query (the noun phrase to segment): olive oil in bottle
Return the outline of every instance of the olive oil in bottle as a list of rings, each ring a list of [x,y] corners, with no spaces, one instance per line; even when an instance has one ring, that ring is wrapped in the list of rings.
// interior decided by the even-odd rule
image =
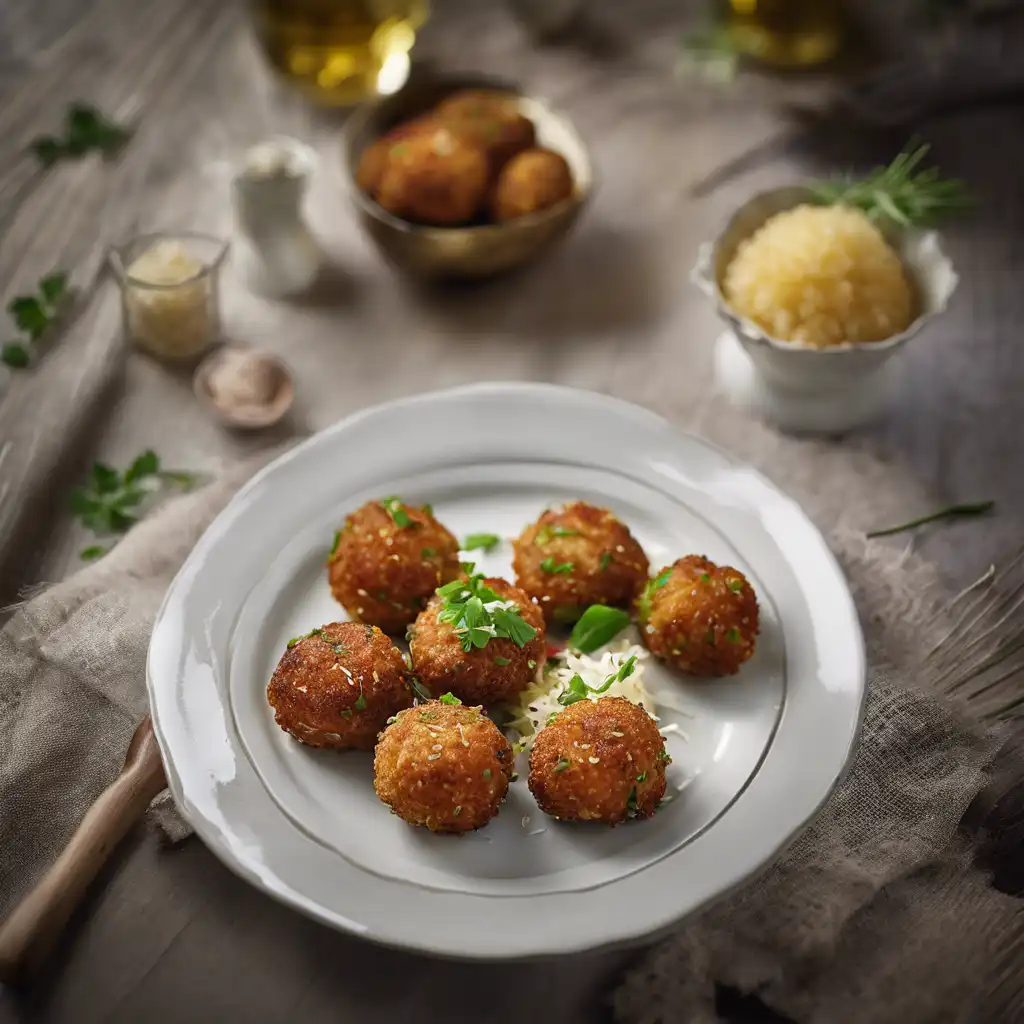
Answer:
[[[731,39],[740,52],[760,62],[784,68],[808,67],[823,63],[835,56],[841,46],[843,26],[840,0],[728,0],[727,22]]]
[[[312,100],[326,105],[347,106],[378,95],[396,91],[405,83],[409,68],[409,53],[428,12],[428,0],[251,0],[257,37],[271,65]]]

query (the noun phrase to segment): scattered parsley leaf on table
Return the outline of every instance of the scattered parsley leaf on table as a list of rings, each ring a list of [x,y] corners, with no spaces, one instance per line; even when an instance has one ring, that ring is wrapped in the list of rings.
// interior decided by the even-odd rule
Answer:
[[[196,475],[175,471],[161,471],[158,455],[150,449],[140,454],[122,475],[117,469],[100,462],[93,464],[88,485],[73,490],[69,503],[72,512],[79,517],[86,528],[97,535],[106,536],[126,533],[138,520],[138,506],[148,497],[157,492],[161,482],[171,482],[187,488],[196,482]],[[105,554],[107,549],[94,545],[83,550],[79,555],[84,561]]]
[[[29,148],[44,167],[50,167],[63,159],[78,158],[93,151],[100,152],[105,158],[115,155],[132,136],[132,130],[109,119],[96,108],[80,102],[70,106],[65,118],[64,137],[46,135],[35,138]]]
[[[9,302],[7,310],[14,324],[23,335],[27,336],[24,341],[11,341],[0,347],[0,360],[10,367],[19,369],[27,367],[30,362],[29,342],[38,340],[55,320],[68,293],[67,274],[56,270],[39,281],[36,294],[16,297]]]

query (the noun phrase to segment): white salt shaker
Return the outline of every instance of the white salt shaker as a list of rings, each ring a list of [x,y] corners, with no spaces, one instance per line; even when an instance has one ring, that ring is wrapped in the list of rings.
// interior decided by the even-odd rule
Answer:
[[[236,247],[236,265],[241,278],[251,290],[273,297],[282,297],[305,291],[316,278],[322,262],[322,253],[303,217],[301,206],[314,166],[314,153],[308,146],[287,137],[275,137],[248,150],[242,167],[232,181],[232,197],[238,236]]]

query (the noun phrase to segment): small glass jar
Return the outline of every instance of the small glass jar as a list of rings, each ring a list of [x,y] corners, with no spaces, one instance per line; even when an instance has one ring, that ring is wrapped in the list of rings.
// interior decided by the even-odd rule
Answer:
[[[110,260],[121,285],[123,320],[126,335],[135,345],[160,359],[173,362],[190,362],[208,350],[220,336],[219,271],[228,250],[226,241],[199,233],[181,232],[142,235],[112,250]]]

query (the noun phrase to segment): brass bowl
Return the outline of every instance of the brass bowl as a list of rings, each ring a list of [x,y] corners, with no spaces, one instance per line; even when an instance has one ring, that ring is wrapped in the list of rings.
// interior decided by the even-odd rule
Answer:
[[[526,96],[510,83],[486,76],[436,76],[411,85],[356,112],[346,126],[343,142],[343,168],[350,194],[362,224],[385,256],[400,269],[424,279],[482,279],[529,263],[569,232],[593,190],[593,172],[589,152],[568,118],[539,98]],[[441,227],[410,223],[387,212],[356,185],[356,170],[364,149],[395,125],[430,110],[445,97],[462,89],[498,90],[518,96],[520,111],[535,124],[538,144],[560,153],[570,165],[575,186],[573,195],[547,209],[499,224]]]

